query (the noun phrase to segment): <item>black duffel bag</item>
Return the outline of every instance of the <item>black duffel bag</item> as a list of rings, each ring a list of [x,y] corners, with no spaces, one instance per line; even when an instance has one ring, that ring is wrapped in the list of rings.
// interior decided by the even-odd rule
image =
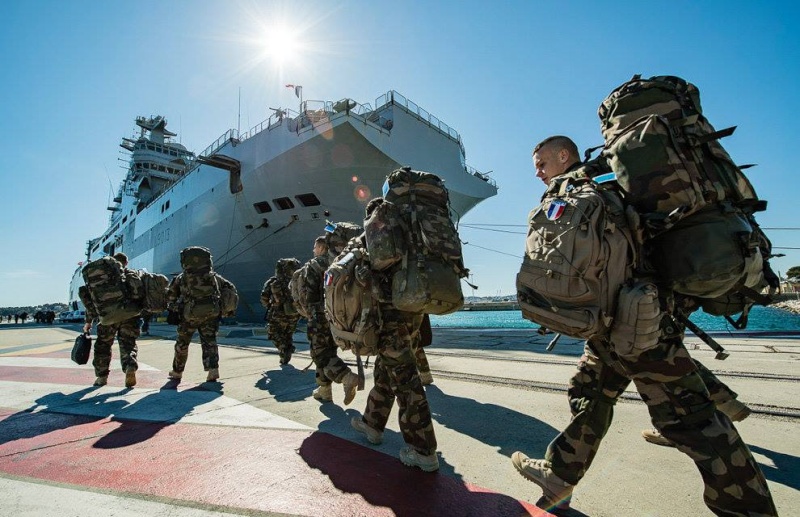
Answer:
[[[76,337],[74,345],[71,354],[71,358],[76,364],[83,365],[87,363],[89,358],[92,346],[92,341],[91,336],[87,333],[82,333]]]

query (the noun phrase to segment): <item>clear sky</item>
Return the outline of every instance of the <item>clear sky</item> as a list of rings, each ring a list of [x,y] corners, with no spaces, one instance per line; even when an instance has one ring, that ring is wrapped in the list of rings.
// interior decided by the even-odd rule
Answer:
[[[185,0],[89,1],[10,0],[4,3],[0,45],[1,65],[0,168],[0,307],[66,302],[69,280],[90,239],[103,233],[108,221],[107,204],[124,176],[127,157],[119,146],[122,137],[133,137],[135,116],[164,115],[184,146],[198,153],[229,128],[237,128],[240,90],[242,131],[269,117],[269,107],[296,107],[296,100],[285,83],[303,84],[305,99],[334,100],[349,97],[366,104],[395,89],[461,133],[469,165],[491,172],[501,191],[468,214],[461,229],[466,263],[480,288],[474,295],[512,294],[523,251],[526,216],[544,191],[531,166],[531,147],[550,134],[570,134],[582,149],[602,143],[596,111],[606,94],[633,75],[680,75],[700,87],[705,114],[718,129],[738,125],[736,133],[722,142],[737,163],[758,163],[748,173],[761,198],[769,200],[769,210],[757,217],[765,228],[799,228],[800,178],[798,163],[800,104],[800,9],[796,2],[705,1],[416,1],[349,0],[287,1]],[[781,273],[800,263],[800,230],[774,230],[767,233],[784,257],[773,262]],[[273,37],[285,29],[299,41],[295,48],[273,51]],[[498,225],[490,231],[467,227],[482,224]]]

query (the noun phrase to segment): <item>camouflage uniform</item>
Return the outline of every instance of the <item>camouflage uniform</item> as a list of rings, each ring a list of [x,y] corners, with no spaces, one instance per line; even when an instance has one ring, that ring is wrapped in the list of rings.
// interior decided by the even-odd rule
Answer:
[[[296,330],[297,324],[300,318],[300,314],[287,314],[284,307],[284,301],[275,299],[274,295],[271,291],[267,293],[269,284],[273,277],[265,284],[262,294],[262,303],[267,309],[268,318],[267,327],[267,333],[268,337],[275,345],[279,352],[280,358],[280,364],[288,364],[295,349],[293,342],[293,335]]]
[[[700,371],[683,344],[683,330],[662,323],[662,337],[655,347],[632,356],[619,356],[613,349],[613,345],[604,340],[591,340],[587,342],[576,373],[571,379],[568,394],[573,420],[549,445],[545,457],[550,463],[553,473],[568,483],[577,484],[588,469],[612,421],[614,404],[632,380],[647,406],[654,426],[695,462],[705,484],[704,502],[717,515],[777,515],[765,478],[750,452],[727,416],[717,411]],[[723,391],[712,379],[708,379],[718,396]]]
[[[396,398],[399,411],[399,425],[405,442],[411,446],[419,453],[426,456],[436,453],[437,444],[428,400],[418,374],[414,351],[419,326],[422,320],[422,315],[398,311],[390,305],[382,305],[383,324],[379,333],[378,355],[374,364],[374,385],[369,394],[363,420],[369,427],[380,432],[384,430]]]
[[[138,321],[138,316],[113,325],[97,324],[97,337],[93,347],[94,355],[92,363],[97,377],[108,377],[110,370],[110,365],[114,338],[117,337],[120,351],[120,360],[122,371],[127,372],[128,368],[132,367],[134,371],[138,370],[137,354],[138,350],[136,339],[140,336]],[[93,320],[99,317],[91,303],[85,305],[86,310],[85,317],[85,322],[91,324]]]
[[[303,280],[307,285],[309,306],[304,308],[309,315],[307,326],[307,333],[310,345],[310,353],[316,367],[315,374],[316,384],[320,386],[329,386],[332,382],[341,383],[343,379],[351,370],[338,355],[338,348],[332,337],[329,323],[324,314],[324,273],[329,265],[329,257],[324,255],[311,259],[305,266]]]
[[[178,373],[183,372],[188,358],[188,348],[196,330],[199,334],[201,343],[203,367],[205,371],[219,368],[219,360],[218,345],[216,339],[219,326],[220,313],[215,313],[201,319],[187,318],[185,313],[178,326],[176,342],[174,346],[174,356],[172,370]],[[180,306],[191,302],[191,287],[187,284],[192,281],[192,276],[182,273],[173,279],[169,286],[167,294],[167,305],[172,310],[179,310]],[[233,287],[232,283],[211,270],[210,274],[214,275],[221,290],[225,286]]]

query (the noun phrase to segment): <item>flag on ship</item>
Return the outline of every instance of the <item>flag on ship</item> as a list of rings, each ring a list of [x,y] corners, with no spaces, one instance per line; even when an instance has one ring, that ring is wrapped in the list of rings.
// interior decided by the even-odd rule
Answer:
[[[302,89],[302,86],[300,85],[286,84],[285,87],[293,89],[295,93],[296,97],[300,98],[300,93]]]

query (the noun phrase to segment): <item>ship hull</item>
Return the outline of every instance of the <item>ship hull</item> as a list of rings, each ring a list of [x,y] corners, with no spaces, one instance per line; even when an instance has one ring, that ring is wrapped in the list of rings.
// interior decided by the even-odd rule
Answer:
[[[323,234],[326,220],[363,223],[366,202],[381,194],[381,187],[388,173],[401,166],[430,171],[443,177],[450,190],[453,215],[458,218],[483,199],[495,193],[497,189],[485,180],[465,172],[460,144],[418,120],[404,110],[394,110],[392,131],[364,119],[341,113],[295,130],[286,120],[241,141],[233,139],[221,144],[215,153],[240,162],[242,171],[236,176],[226,170],[204,165],[186,175],[151,202],[125,225],[113,232],[107,232],[89,253],[88,260],[94,259],[110,249],[104,242],[115,242],[113,250],[127,253],[132,268],[142,268],[172,277],[180,273],[179,254],[186,246],[206,246],[212,251],[215,270],[235,284],[241,298],[236,320],[255,322],[263,319],[260,295],[263,284],[273,273],[276,260],[293,256],[304,262],[311,258],[314,238]],[[69,293],[72,300],[81,281],[77,271]]]

